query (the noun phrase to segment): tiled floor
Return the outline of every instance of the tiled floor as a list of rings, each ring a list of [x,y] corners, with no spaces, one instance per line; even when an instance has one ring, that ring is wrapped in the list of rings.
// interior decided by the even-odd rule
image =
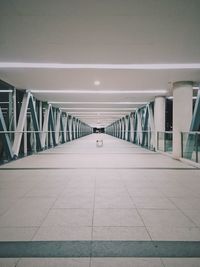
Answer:
[[[105,142],[103,147],[97,149],[95,141],[100,135],[94,134],[41,153],[1,166],[7,170],[0,170],[0,241],[83,240],[161,240],[200,241],[200,171],[163,155],[146,150],[124,141],[105,135],[101,136]],[[200,259],[131,258],[51,259],[0,259],[0,267],[51,266],[90,266],[94,267],[125,266],[153,267],[161,266],[170,267],[187,266],[200,267]]]

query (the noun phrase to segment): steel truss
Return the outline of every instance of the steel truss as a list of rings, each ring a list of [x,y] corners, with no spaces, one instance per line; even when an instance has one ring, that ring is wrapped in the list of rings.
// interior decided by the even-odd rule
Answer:
[[[122,118],[121,118],[110,125],[106,128],[106,133],[118,138],[146,147],[153,150],[155,149],[155,134],[154,111],[154,103],[152,102],[145,106],[136,110],[136,111]]]
[[[34,98],[30,92],[25,92],[22,99],[20,111],[17,119],[15,107],[13,110],[13,117],[15,120],[16,130],[15,128],[11,131],[7,129],[4,116],[4,115],[0,106],[0,140],[3,145],[3,151],[4,159],[9,160],[18,158],[19,156],[27,154],[27,147],[32,145],[32,152],[36,152],[56,146],[87,135],[92,133],[92,128],[88,125],[76,118],[59,109],[54,107],[50,104],[45,103]],[[16,94],[15,89],[12,95]],[[15,96],[13,101],[17,101]],[[36,106],[36,101],[40,104]],[[17,106],[15,102],[13,107]]]
[[[184,154],[185,154],[188,159],[192,159],[192,155],[195,150],[197,150],[197,154],[198,152],[198,134],[189,133],[187,138],[185,150]],[[197,98],[195,104],[194,110],[190,127],[190,132],[195,132],[199,131],[200,125],[200,90],[198,90]],[[182,151],[183,149],[183,144],[182,146]],[[196,149],[195,148],[196,145]]]

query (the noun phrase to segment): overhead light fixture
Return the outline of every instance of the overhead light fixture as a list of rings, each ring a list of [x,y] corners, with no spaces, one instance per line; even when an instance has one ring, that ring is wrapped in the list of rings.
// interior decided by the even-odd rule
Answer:
[[[100,81],[96,80],[95,82],[94,80],[94,85],[97,86],[101,85],[100,84]]]
[[[168,99],[173,99],[174,97],[173,96],[169,96],[169,97],[166,98]],[[193,97],[191,98],[193,99],[197,99],[197,97],[195,96]]]
[[[13,92],[13,90],[0,90],[0,93],[9,93]]]
[[[31,89],[30,92],[35,93],[40,93],[57,94],[165,94],[169,91],[161,89],[159,90],[97,90],[99,91],[93,90],[66,90],[47,90]]]
[[[108,114],[103,114],[99,115],[95,114],[97,115],[93,114],[89,115],[91,114],[87,114],[83,115],[83,114],[78,115],[78,114],[75,116],[80,117],[94,118],[99,117],[114,117],[112,118],[117,117],[119,117],[125,114],[110,114],[112,115]]]
[[[28,69],[26,68],[39,69],[101,69],[122,70],[153,70],[184,69],[200,69],[200,63],[183,63],[161,64],[79,64],[57,63],[36,63],[28,62],[30,63],[20,62],[0,62],[0,68],[6,69],[7,68],[21,68]]]
[[[135,108],[73,108],[69,107],[71,108],[62,108],[62,110],[118,110],[116,111],[123,110],[135,110]]]
[[[123,115],[128,113],[124,111],[118,112],[120,111],[108,111],[104,112],[100,111],[102,112],[96,111],[80,111],[78,112],[70,112],[70,114],[76,114],[74,115],[81,114],[95,114],[99,115],[104,114],[119,114]]]
[[[47,103],[54,104],[107,104],[122,105],[143,104],[147,104],[147,102],[93,102],[95,101],[87,102],[73,102],[57,101],[52,101]]]
[[[196,86],[194,86],[193,89],[196,90],[200,89],[200,87]]]

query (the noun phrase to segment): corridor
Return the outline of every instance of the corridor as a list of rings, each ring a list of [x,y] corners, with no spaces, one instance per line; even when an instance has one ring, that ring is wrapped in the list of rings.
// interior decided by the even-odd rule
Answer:
[[[144,256],[133,257],[123,254],[123,249],[119,249],[120,243],[109,243],[114,249],[115,254],[112,258],[106,248],[106,241],[135,241],[136,246],[138,241],[144,241],[144,247],[147,241],[200,241],[200,173],[199,169],[189,166],[162,154],[150,151],[130,143],[105,134],[92,134],[73,141],[22,159],[17,160],[1,166],[0,171],[0,241],[58,241],[57,246],[63,241],[74,241],[68,256],[52,256],[52,251],[42,250],[48,253],[40,258],[38,253],[34,258],[29,257],[20,258],[26,251],[23,246],[17,246],[15,252],[18,257],[6,258],[6,253],[0,242],[0,252],[5,258],[0,258],[0,266],[19,267],[31,266],[44,267],[48,266],[87,267],[115,267],[119,266],[150,267],[200,266],[199,258],[185,258],[155,257],[147,257],[143,249]],[[97,253],[90,257],[81,241],[95,241]],[[96,147],[96,139],[103,140],[103,147]],[[38,242],[37,252],[42,243]],[[104,245],[98,241],[105,241]],[[34,246],[31,252],[34,253]]]

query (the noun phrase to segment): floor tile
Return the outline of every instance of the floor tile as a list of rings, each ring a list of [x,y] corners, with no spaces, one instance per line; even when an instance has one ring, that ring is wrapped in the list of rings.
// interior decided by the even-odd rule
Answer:
[[[200,211],[198,210],[184,210],[184,213],[199,227],[200,227]]]
[[[0,227],[0,241],[30,241],[38,229],[35,227]]]
[[[91,267],[164,267],[160,259],[156,258],[157,259],[151,258],[92,258],[91,265]]]
[[[154,188],[148,187],[136,187],[132,188],[128,188],[128,190],[131,196],[131,197],[135,198],[133,197],[162,197],[164,196],[162,192]]]
[[[93,240],[150,240],[150,238],[147,231],[145,227],[93,227]]]
[[[139,209],[139,213],[140,213],[143,219],[144,223],[147,227],[150,226],[157,227],[161,226],[162,227],[193,227],[195,226],[193,222],[181,213],[180,211],[176,210],[155,210]]]
[[[200,258],[164,258],[162,259],[165,266],[166,267],[200,267]]]
[[[134,205],[131,199],[128,195],[122,196],[114,195],[116,196],[111,195],[109,196],[96,196],[95,201],[95,208],[134,208]]]
[[[40,226],[46,216],[47,216],[49,209],[45,208],[32,210],[28,208],[26,209],[15,209],[13,208],[0,217],[0,227],[35,227]]]
[[[95,209],[94,214],[94,226],[143,226],[143,223],[136,210],[134,209]]]
[[[78,195],[76,196],[68,196],[60,198],[56,201],[53,207],[54,208],[79,208],[79,209],[83,208],[87,208],[92,209],[94,205],[94,196],[92,195],[86,196]]]
[[[67,226],[69,227],[52,226],[54,227],[40,227],[38,231],[34,237],[33,240],[41,241],[45,240],[44,241],[50,240],[48,241],[59,240],[91,240],[92,234],[92,227],[81,227],[83,226],[75,227]]]
[[[15,204],[16,204],[19,199],[20,198],[14,198],[10,197],[4,198],[0,197],[0,216],[4,213]]]
[[[196,227],[174,227],[164,226],[166,227],[156,226],[154,227],[152,226],[148,227],[147,228],[147,229],[150,234],[152,239],[154,240],[158,240],[163,241],[163,240],[174,241],[200,241],[200,229]]]
[[[142,209],[177,209],[175,205],[174,205],[166,198],[147,197],[146,197],[134,197],[132,198],[133,202],[137,208]]]
[[[70,267],[89,267],[90,263],[90,259],[88,258],[72,258],[74,259],[68,258],[26,258],[20,260],[16,267],[65,267],[63,266]]]
[[[26,194],[26,197],[56,197],[60,195],[61,193],[62,191],[63,193],[63,188],[61,187],[62,188],[51,187],[48,187],[44,188],[35,188],[30,191]]]
[[[90,209],[52,209],[49,213],[44,222],[42,226],[92,226],[92,210]]]
[[[200,212],[200,198],[190,198],[186,197],[184,198],[171,198],[171,200],[176,206],[182,210],[199,210]]]
[[[13,258],[0,258],[0,266],[3,267],[16,267],[16,265],[19,259]]]

